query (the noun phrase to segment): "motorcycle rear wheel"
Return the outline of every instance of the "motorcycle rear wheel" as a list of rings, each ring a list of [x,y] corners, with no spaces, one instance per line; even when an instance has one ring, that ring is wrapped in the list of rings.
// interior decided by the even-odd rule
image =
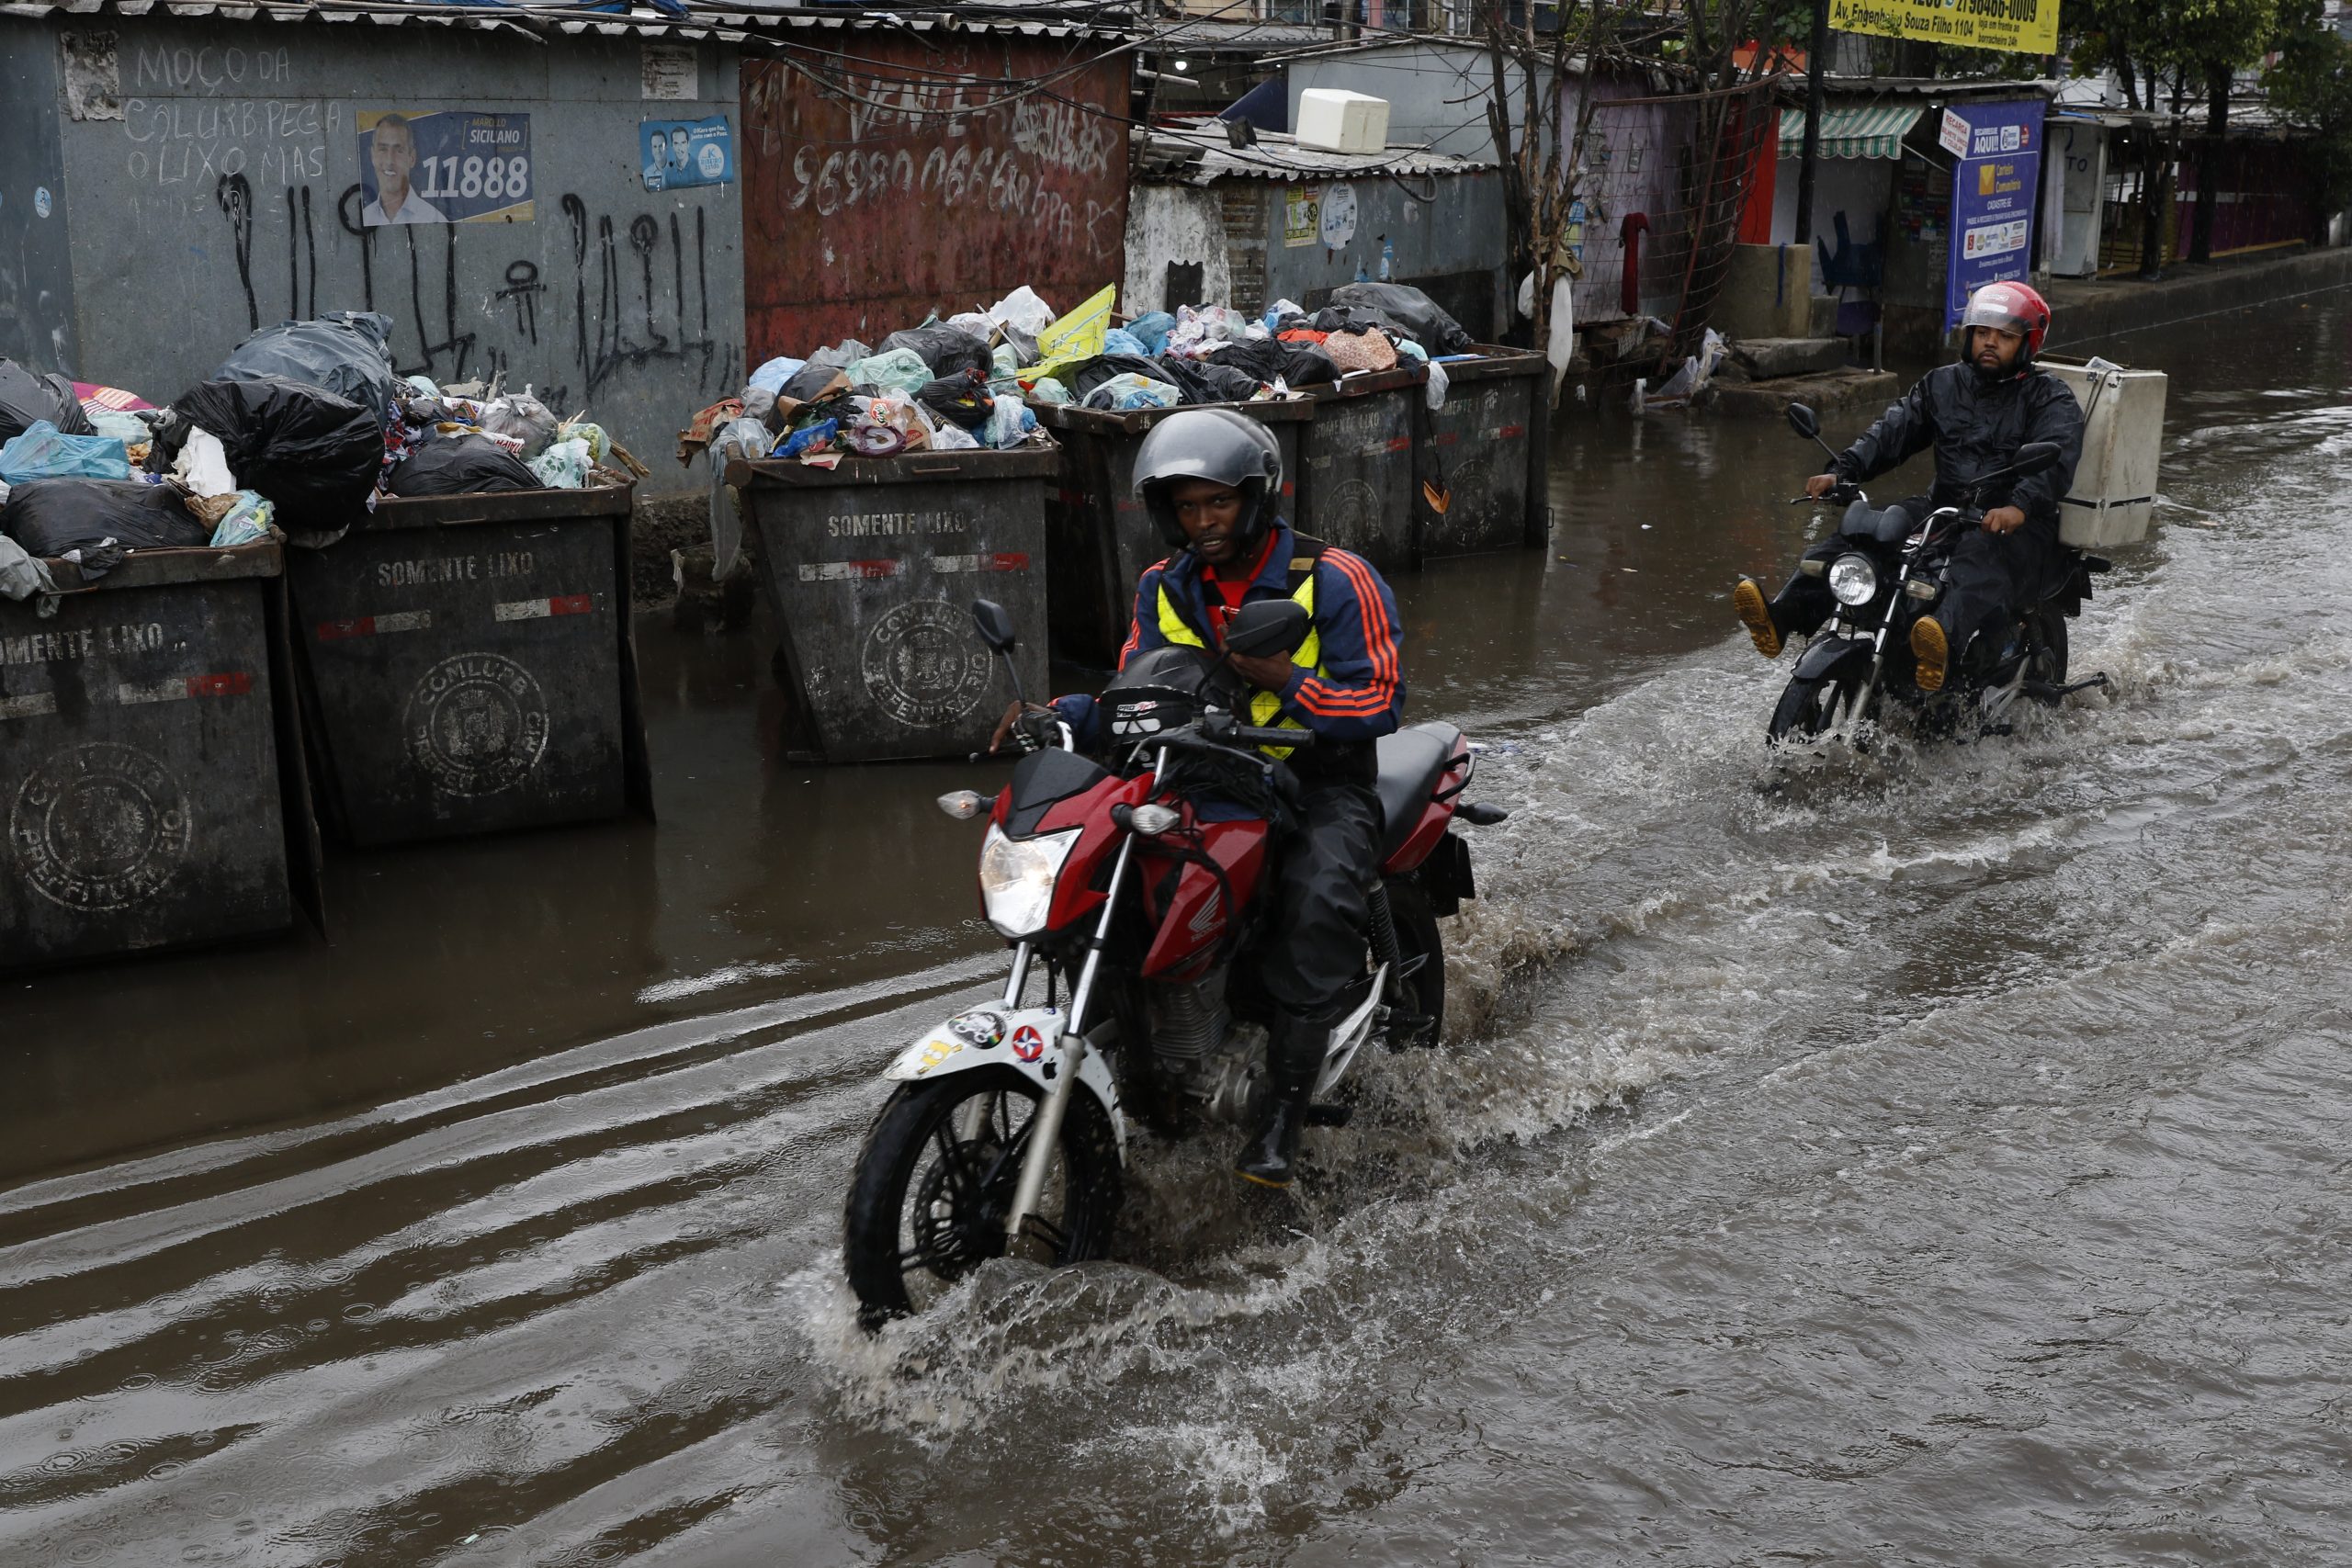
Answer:
[[[1010,1068],[962,1072],[934,1082],[905,1084],[888,1100],[861,1150],[845,1209],[844,1263],[865,1327],[920,1312],[984,1262],[1008,1253],[1004,1227],[1041,1096],[1033,1081]],[[1059,1151],[1023,1242],[1023,1254],[1057,1267],[1105,1256],[1122,1194],[1122,1170],[1114,1136],[1100,1103],[1081,1088],[1071,1096],[1060,1134]]]
[[[1385,885],[1400,959],[1408,965],[1419,956],[1425,960],[1404,982],[1408,1002],[1422,1021],[1411,1030],[1399,1031],[1392,1014],[1390,1043],[1393,1048],[1432,1048],[1442,1041],[1445,998],[1445,976],[1442,941],[1427,896],[1415,876],[1387,880]]]
[[[2052,605],[2044,604],[2037,608],[2039,639],[2027,671],[2028,679],[2057,687],[2066,682],[2069,657],[2067,620],[2064,613]]]
[[[1857,675],[1792,679],[1780,697],[1768,728],[1768,740],[1774,744],[1812,739],[1863,716],[1853,712],[1863,681]]]

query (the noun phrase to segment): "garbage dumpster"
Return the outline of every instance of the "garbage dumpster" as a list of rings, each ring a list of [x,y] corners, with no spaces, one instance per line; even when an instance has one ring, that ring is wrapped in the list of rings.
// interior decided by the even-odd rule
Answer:
[[[61,592],[47,618],[34,601],[0,601],[0,811],[6,811],[7,875],[0,875],[0,967],[15,968],[256,935],[288,929],[299,907],[320,918],[319,852],[289,704],[277,700],[289,691],[280,546],[273,540],[232,547],[135,551],[107,574],[87,581],[63,560],[49,563]]]
[[[384,500],[334,547],[289,553],[289,582],[303,658],[303,705],[326,818],[338,836],[360,847],[608,818],[652,808],[629,615],[628,527],[633,484],[617,482],[582,488]]]
[[[1337,383],[1302,389],[1315,400],[1315,413],[1301,435],[1301,466],[1295,525],[1303,533],[1361,555],[1383,570],[1404,570],[1418,563],[1415,434],[1426,368],[1416,365],[1348,378]]]
[[[1010,612],[1021,638],[1015,660],[1024,692],[1035,701],[1048,695],[1046,643],[1048,615],[1045,491],[1063,460],[1052,445],[921,452],[886,459],[845,457],[832,469],[790,460],[731,461],[725,481],[740,492],[782,637],[778,671],[788,706],[785,740],[788,756],[835,762],[959,757],[985,747],[1012,691],[968,614],[974,598],[994,599]]]
[[[1425,412],[1426,441],[1419,453],[1421,480],[1444,488],[1451,499],[1442,514],[1420,501],[1420,554],[1426,558],[1469,555],[1543,543],[1548,532],[1544,457],[1548,423],[1547,360],[1532,352],[1479,344],[1442,366],[1450,382],[1445,404]]]
[[[1149,409],[1118,412],[1033,401],[1035,414],[1062,446],[1062,470],[1046,503],[1054,645],[1061,656],[1081,663],[1112,664],[1127,634],[1138,577],[1170,550],[1132,491],[1136,456],[1148,431],[1180,409]],[[1214,406],[1242,413],[1266,425],[1276,437],[1283,466],[1283,512],[1288,516],[1295,502],[1301,431],[1316,411],[1310,399],[1298,398]]]

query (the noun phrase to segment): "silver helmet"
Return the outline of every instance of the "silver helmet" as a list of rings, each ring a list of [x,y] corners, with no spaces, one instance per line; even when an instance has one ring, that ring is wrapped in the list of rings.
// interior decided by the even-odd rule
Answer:
[[[1244,547],[1255,546],[1273,522],[1279,510],[1283,473],[1280,451],[1272,434],[1262,424],[1227,408],[1204,407],[1181,410],[1152,426],[1136,453],[1133,487],[1169,547],[1181,550],[1189,545],[1169,494],[1176,481],[1204,479],[1241,491],[1245,499],[1238,530]]]

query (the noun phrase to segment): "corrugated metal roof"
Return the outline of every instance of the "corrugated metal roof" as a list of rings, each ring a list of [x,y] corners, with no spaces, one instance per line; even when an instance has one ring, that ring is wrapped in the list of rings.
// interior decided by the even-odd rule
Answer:
[[[563,5],[401,3],[398,0],[11,0],[0,6],[0,16],[34,19],[48,17],[165,18],[452,27],[532,36],[651,37],[744,41],[776,33],[806,31],[870,31],[1015,34],[1028,37],[1125,39],[1131,32],[1104,19],[1105,7],[1064,6],[1049,0],[1033,6],[1012,4],[952,11],[865,11],[829,6],[688,5],[689,16],[671,17],[646,6],[624,11],[601,11]]]
[[[1852,160],[1900,158],[1902,140],[1926,111],[1923,105],[1901,104],[1825,106],[1816,154],[1822,158]],[[1804,109],[1782,108],[1779,129],[1779,154],[1784,158],[1801,155],[1807,118]]]
[[[1348,176],[1385,173],[1402,176],[1454,175],[1496,168],[1493,163],[1428,151],[1421,147],[1389,146],[1379,152],[1345,153],[1302,146],[1286,134],[1261,131],[1256,145],[1232,147],[1222,126],[1212,129],[1155,128],[1149,135],[1143,157],[1142,176],[1168,183],[1206,185],[1225,176],[1281,180]]]

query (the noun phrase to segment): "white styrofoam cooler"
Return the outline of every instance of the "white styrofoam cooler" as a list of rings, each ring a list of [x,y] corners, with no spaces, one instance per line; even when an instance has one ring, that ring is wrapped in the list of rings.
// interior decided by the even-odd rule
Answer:
[[[2069,547],[2094,549],[2140,542],[2149,531],[2155,500],[2167,378],[2162,372],[2126,369],[2103,364],[2096,370],[2085,363],[2044,357],[2038,362],[2067,384],[2084,408],[2086,423],[2083,455],[2061,507],[2061,540]]]
[[[1385,149],[1390,107],[1387,100],[1346,90],[1312,88],[1302,91],[1295,136],[1300,145],[1329,151],[1354,153],[1378,152]]]

